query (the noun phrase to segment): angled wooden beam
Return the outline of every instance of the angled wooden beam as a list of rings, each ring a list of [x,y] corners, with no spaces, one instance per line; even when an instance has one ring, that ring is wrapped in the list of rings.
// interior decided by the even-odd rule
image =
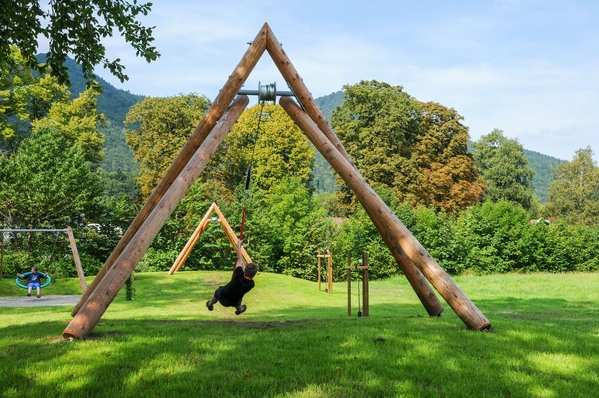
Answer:
[[[69,225],[66,229],[69,240],[72,253],[76,268],[81,288],[83,293],[85,293],[87,289],[87,286],[84,274],[75,239],[72,229]]]
[[[325,158],[352,190],[371,218],[388,247],[394,252],[401,250],[407,255],[466,325],[469,329],[478,330],[490,330],[491,324],[482,313],[461,290],[443,269],[439,265],[368,184],[360,174],[333,145],[319,128],[299,106],[290,97],[283,97],[279,100],[281,105],[304,132]]]
[[[78,303],[73,310],[71,316],[75,315],[109,270],[160,200],[168,190],[173,182],[214,127],[232,101],[239,90],[263,54],[266,48],[266,37],[269,29],[266,23],[257,35],[215,99],[210,108],[163,177],[121,239]]]
[[[238,237],[228,223],[228,222],[220,210],[220,208],[216,205],[214,210],[218,215],[221,226],[225,232],[228,239],[231,245],[236,249],[238,241]],[[246,251],[242,245],[241,249],[242,257],[246,264],[252,261],[251,260]]]
[[[171,214],[204,169],[209,160],[232,127],[249,102],[248,96],[238,96],[209,135],[194,154],[149,215],[93,292],[89,296],[63,332],[63,336],[67,338],[82,338],[90,333],[133,271],[139,260],[153,241]]]

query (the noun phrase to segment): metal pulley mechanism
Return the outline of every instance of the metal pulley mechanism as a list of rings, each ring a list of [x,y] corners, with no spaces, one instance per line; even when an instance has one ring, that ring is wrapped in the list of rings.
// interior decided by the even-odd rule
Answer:
[[[276,102],[276,96],[296,96],[292,91],[281,91],[277,92],[276,85],[276,81],[271,84],[267,84],[263,85],[259,82],[258,86],[258,90],[239,90],[238,93],[240,95],[257,95],[260,102],[265,102],[269,101]]]

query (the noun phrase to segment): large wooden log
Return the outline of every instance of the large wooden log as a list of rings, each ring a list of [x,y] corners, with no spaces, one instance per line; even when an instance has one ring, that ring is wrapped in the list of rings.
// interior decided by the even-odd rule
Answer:
[[[180,152],[178,156],[167,171],[119,242],[78,303],[73,310],[71,315],[74,316],[97,286],[135,234],[148,216],[152,211],[200,145],[213,128],[226,109],[231,103],[239,90],[265,51],[267,33],[270,29],[266,23],[257,35],[217,96],[210,108]]]
[[[408,256],[456,313],[468,328],[475,330],[487,330],[492,326],[482,313],[461,290],[449,276],[437,263],[420,243],[403,224],[368,184],[360,174],[335,147],[313,121],[309,117],[291,98],[284,97],[279,100],[282,106],[336,171],[352,190],[371,218],[388,247],[394,252],[401,250]]]
[[[169,188],[117,259],[112,267],[107,271],[105,276],[83,305],[63,332],[63,336],[67,338],[82,338],[89,334],[97,323],[134,269],[143,254],[151,244],[166,221],[205,167],[207,163],[249,102],[248,96],[239,96],[195,153]]]

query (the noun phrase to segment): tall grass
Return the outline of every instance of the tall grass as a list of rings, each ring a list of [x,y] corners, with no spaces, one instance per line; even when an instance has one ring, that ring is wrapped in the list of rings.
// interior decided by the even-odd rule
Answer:
[[[599,386],[599,273],[468,276],[455,278],[456,282],[493,323],[492,333],[469,331],[447,305],[441,318],[429,318],[406,281],[399,277],[370,284],[370,318],[347,317],[346,284],[336,282],[332,294],[317,291],[317,284],[280,275],[260,273],[256,288],[245,296],[249,311],[237,317],[232,309],[217,305],[212,313],[203,305],[216,287],[230,278],[230,272],[181,272],[171,276],[161,273],[136,274],[136,300],[126,302],[124,288],[86,340],[67,341],[60,336],[70,319],[71,307],[0,308],[0,395],[4,397],[43,396],[69,396],[318,397],[583,397],[596,396]],[[46,294],[77,293],[77,280],[58,280],[42,292]],[[0,282],[1,295],[23,294],[10,279]]]

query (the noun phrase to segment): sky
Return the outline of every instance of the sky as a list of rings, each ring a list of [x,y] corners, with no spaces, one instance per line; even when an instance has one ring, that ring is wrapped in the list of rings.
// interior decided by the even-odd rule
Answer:
[[[146,96],[164,97],[194,93],[214,99],[266,21],[314,98],[330,94],[362,80],[376,80],[397,86],[420,101],[433,101],[454,109],[461,115],[474,141],[496,129],[502,130],[505,136],[517,140],[524,148],[565,160],[572,160],[578,150],[590,146],[599,160],[599,127],[596,122],[599,109],[599,0],[444,0],[416,1],[392,0],[378,1],[324,0],[282,1],[226,0],[212,1],[154,0],[151,13],[140,21],[147,26],[154,26],[155,45],[161,54],[159,60],[149,63],[135,56],[134,51],[118,36],[106,43],[109,59],[122,58],[129,80],[122,84],[106,70],[99,68],[97,74],[118,88]],[[259,84],[276,83],[279,90],[287,90],[287,85],[266,51],[245,83],[244,89],[257,89]]]

